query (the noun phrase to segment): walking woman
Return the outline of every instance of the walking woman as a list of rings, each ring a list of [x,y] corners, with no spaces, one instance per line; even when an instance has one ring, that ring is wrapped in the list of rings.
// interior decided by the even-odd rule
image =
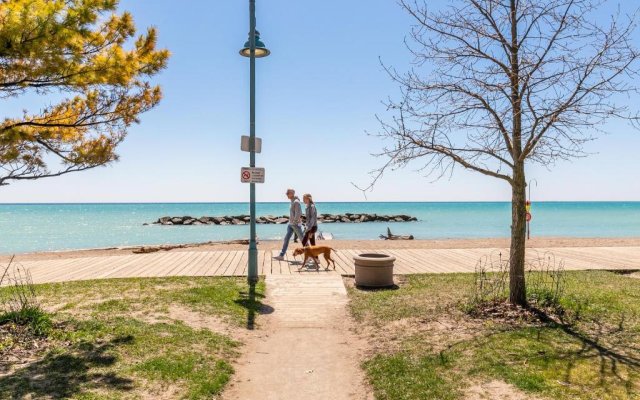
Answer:
[[[303,201],[306,206],[305,214],[306,218],[306,227],[302,241],[302,245],[306,247],[309,242],[313,247],[316,244],[315,239],[315,234],[318,228],[317,225],[317,213],[315,205],[313,201],[312,195],[307,193],[303,195]]]

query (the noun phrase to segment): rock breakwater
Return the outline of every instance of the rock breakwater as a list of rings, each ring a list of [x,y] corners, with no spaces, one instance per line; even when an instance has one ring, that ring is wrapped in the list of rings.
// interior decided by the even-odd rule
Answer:
[[[238,215],[236,216],[226,216],[212,217],[204,216],[199,218],[188,216],[175,217],[167,216],[161,217],[152,224],[165,225],[242,225],[249,224],[250,220],[250,215]],[[416,217],[405,215],[383,215],[360,213],[361,214],[346,213],[344,214],[321,214],[317,216],[320,223],[354,223],[377,222],[406,222],[417,221]],[[288,216],[278,216],[268,215],[255,218],[258,224],[287,224],[289,220]]]

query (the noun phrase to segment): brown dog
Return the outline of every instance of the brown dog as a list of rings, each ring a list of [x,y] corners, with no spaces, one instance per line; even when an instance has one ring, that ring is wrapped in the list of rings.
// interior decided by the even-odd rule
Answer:
[[[333,264],[333,269],[336,270],[335,261],[331,257],[331,250],[336,251],[328,246],[306,246],[294,250],[293,255],[296,256],[304,254],[304,260],[300,268],[301,270],[311,257],[319,268],[320,264],[318,258],[322,254],[329,265],[325,268],[328,269],[332,262]]]

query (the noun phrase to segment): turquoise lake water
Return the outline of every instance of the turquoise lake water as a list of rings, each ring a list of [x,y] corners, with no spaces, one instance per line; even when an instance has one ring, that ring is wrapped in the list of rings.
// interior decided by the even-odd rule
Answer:
[[[0,204],[0,253],[47,251],[138,245],[187,243],[248,238],[249,226],[142,226],[146,222],[153,222],[162,216],[214,216],[248,214],[248,203],[178,203],[155,204]],[[506,202],[394,203],[335,203],[317,203],[318,213],[347,213],[407,214],[418,218],[419,222],[394,223],[320,224],[320,230],[332,233],[336,239],[375,239],[389,227],[396,234],[411,234],[420,239],[509,237],[510,228],[510,204]],[[531,228],[532,236],[597,237],[640,237],[640,202],[542,202],[533,204]],[[257,225],[258,239],[282,239],[286,229],[281,225]],[[257,215],[288,215],[288,203],[258,203]]]

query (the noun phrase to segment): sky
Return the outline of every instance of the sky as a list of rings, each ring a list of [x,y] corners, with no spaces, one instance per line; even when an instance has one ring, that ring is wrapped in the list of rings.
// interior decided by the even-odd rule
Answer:
[[[409,69],[412,58],[403,43],[413,21],[393,0],[347,1],[332,0],[316,1],[257,0],[257,27],[272,55],[257,61],[256,132],[262,139],[262,153],[257,155],[257,166],[266,168],[266,183],[257,185],[257,201],[283,201],[286,187],[313,194],[316,201],[364,201],[364,194],[353,185],[367,186],[371,179],[369,172],[382,165],[385,160],[372,156],[384,143],[368,134],[380,131],[376,115],[387,115],[383,101],[400,93],[381,66],[380,61],[401,70]],[[164,98],[156,108],[142,115],[140,124],[134,125],[119,150],[120,161],[109,166],[55,178],[12,183],[0,189],[0,202],[227,202],[248,200],[249,186],[240,182],[240,168],[249,164],[249,154],[240,150],[240,136],[249,133],[249,61],[237,53],[248,37],[248,1],[191,0],[178,3],[172,0],[121,0],[120,9],[132,12],[139,32],[150,26],[158,27],[159,45],[172,53],[167,69],[152,80],[163,87]],[[528,166],[527,171],[533,201],[640,201],[639,161],[640,132],[618,122],[607,127],[613,133],[587,145],[590,156],[549,166]],[[452,175],[434,182],[415,166],[385,174],[365,199],[369,201],[510,201],[510,188],[506,182],[457,168]],[[3,107],[6,115],[19,115],[21,109],[36,110],[52,100],[28,96]]]

